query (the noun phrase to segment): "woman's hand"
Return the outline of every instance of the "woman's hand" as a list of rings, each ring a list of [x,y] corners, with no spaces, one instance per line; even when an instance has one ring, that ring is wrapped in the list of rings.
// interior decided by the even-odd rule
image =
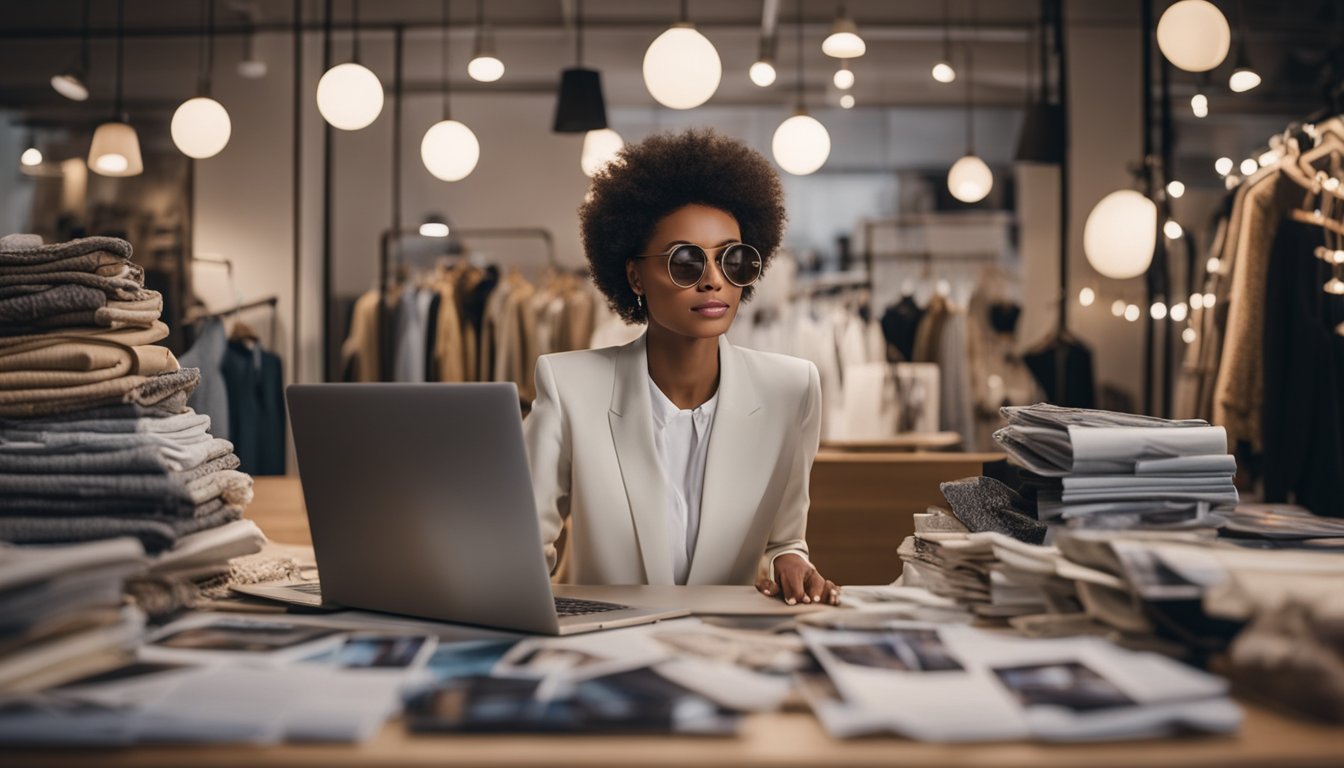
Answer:
[[[797,554],[788,553],[779,557],[774,561],[775,579],[763,578],[756,585],[759,591],[768,596],[781,596],[787,604],[793,605],[799,602],[836,605],[840,603],[839,586],[824,578],[815,567]]]

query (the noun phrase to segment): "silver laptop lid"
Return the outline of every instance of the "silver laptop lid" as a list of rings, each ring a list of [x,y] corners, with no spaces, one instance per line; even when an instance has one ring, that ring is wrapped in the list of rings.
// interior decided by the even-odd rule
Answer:
[[[555,635],[558,625],[535,510],[516,387],[511,383],[430,384],[364,384],[290,385],[287,394],[299,468],[324,597],[342,605],[436,619]]]

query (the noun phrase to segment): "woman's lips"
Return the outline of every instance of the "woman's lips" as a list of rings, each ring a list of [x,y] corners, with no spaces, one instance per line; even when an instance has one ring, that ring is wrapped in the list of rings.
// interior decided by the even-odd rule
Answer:
[[[713,301],[692,307],[692,311],[700,314],[704,317],[711,318],[718,318],[724,316],[727,312],[729,308],[727,304],[721,302]]]

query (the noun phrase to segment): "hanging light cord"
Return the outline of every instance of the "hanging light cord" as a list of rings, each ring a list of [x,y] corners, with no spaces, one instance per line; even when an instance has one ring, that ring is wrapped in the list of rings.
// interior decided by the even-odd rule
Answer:
[[[583,63],[583,4],[582,0],[576,0],[576,66],[582,69]]]
[[[90,38],[90,0],[83,0],[82,13],[83,11],[83,25],[81,45],[81,65],[80,76],[85,79],[85,85],[87,88],[87,79],[89,78]]]
[[[211,95],[211,75],[213,68],[214,5],[214,0],[202,0],[201,6],[202,16],[201,20],[202,40],[199,52],[198,95],[207,97]]]
[[[797,78],[797,109],[801,111],[804,107],[803,60],[804,56],[803,41],[803,0],[797,0],[796,7],[796,37],[798,56],[796,64]]]
[[[124,0],[117,0],[116,73],[114,108],[118,120],[121,120],[123,100],[123,65],[124,47],[123,43],[124,31]]]
[[[681,0],[680,7],[680,24],[689,24],[689,0]]]
[[[451,89],[450,54],[450,0],[443,0],[442,6],[441,33],[442,39],[441,52],[441,62],[443,77],[443,120],[451,119],[450,101]]]
[[[974,44],[978,39],[978,20],[977,3],[973,0],[971,4],[972,12],[972,33],[966,47],[967,82],[966,93],[966,106],[967,114],[966,129],[967,155],[974,155],[974,103],[973,99],[974,77],[973,50]]]
[[[360,0],[352,0],[352,60],[356,63],[360,63],[361,56],[359,23],[360,15]]]
[[[951,0],[944,0],[943,5],[943,14],[944,18],[943,33],[943,56],[948,65],[951,66],[950,20],[950,6]]]

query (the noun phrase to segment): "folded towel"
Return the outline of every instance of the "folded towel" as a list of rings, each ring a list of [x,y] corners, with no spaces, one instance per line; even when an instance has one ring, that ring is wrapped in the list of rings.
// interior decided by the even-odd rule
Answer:
[[[22,517],[0,516],[0,540],[18,544],[65,543],[129,536],[139,538],[147,553],[154,554],[169,548],[181,537],[241,519],[242,511],[236,507],[226,506],[207,516],[175,519],[171,518],[81,517]]]

